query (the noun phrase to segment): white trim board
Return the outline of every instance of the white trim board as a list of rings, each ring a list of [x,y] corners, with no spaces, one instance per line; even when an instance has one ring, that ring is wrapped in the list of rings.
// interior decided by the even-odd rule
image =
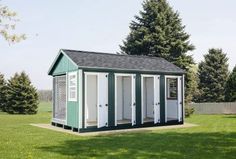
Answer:
[[[78,74],[78,82],[77,80],[78,84],[78,93],[77,95],[79,100],[78,103],[79,108],[77,109],[79,110],[78,113],[79,117],[78,118],[79,122],[78,120],[78,128],[82,128],[83,118],[83,74],[81,69],[79,69]]]

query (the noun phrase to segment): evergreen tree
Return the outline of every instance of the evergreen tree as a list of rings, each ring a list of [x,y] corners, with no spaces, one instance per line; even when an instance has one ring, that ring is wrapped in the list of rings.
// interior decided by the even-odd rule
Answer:
[[[225,87],[229,72],[228,69],[228,58],[227,58],[225,53],[222,52],[222,49],[210,49],[208,55],[207,53],[204,57],[204,61],[202,61],[199,65],[199,80],[200,78],[199,88],[201,92],[201,96],[200,97],[199,102],[223,102],[225,97],[224,95],[225,93]]]
[[[195,91],[191,88],[194,83],[191,79],[193,74],[190,71],[191,67],[194,63],[192,56],[187,54],[187,52],[193,50],[194,46],[189,42],[190,35],[185,32],[185,26],[183,25],[178,13],[174,11],[170,6],[166,0],[146,0],[143,4],[143,11],[140,11],[140,16],[135,16],[135,21],[131,21],[130,28],[131,32],[123,42],[123,44],[120,48],[122,53],[126,53],[132,55],[147,55],[151,56],[162,57],[178,66],[183,69],[187,71],[186,78],[186,95],[188,99],[193,95]]]
[[[6,86],[6,82],[4,78],[4,75],[0,74],[0,110],[5,111],[7,99],[6,100],[7,91]]]
[[[236,100],[236,66],[235,66],[228,79],[226,85],[225,97],[225,101],[230,102],[235,102]]]
[[[10,79],[7,85],[8,85],[8,90],[7,97],[8,101],[7,105],[7,109],[6,111],[11,114],[35,114],[37,113],[38,101],[38,96],[36,88],[32,86],[31,82],[29,78],[25,73],[25,72],[20,73],[22,74],[17,74],[17,73]]]
[[[187,73],[190,81],[192,82],[188,82],[186,87],[188,87],[188,89],[186,89],[186,92],[187,96],[185,98],[186,104],[191,103],[191,101],[195,102],[198,97],[200,93],[198,88],[199,80],[197,73],[198,71],[198,66],[196,65],[192,65]]]

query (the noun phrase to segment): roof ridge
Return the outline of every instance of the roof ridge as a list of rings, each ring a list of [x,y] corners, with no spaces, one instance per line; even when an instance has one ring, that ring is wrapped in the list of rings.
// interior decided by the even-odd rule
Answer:
[[[119,54],[104,52],[87,51],[79,50],[66,49],[62,49],[60,50],[66,51],[70,51],[84,53],[100,54],[108,55],[117,56],[123,56],[136,57],[141,58],[145,57],[146,58],[159,59],[166,60],[167,62],[167,60],[161,57],[150,56],[146,55],[137,55],[123,54]]]

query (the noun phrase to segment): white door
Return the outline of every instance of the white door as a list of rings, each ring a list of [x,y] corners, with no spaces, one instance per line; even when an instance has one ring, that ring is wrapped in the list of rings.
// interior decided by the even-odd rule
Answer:
[[[178,91],[177,96],[178,94],[178,120],[179,122],[182,121],[182,109],[183,103],[182,98],[183,100],[182,95],[182,91],[183,87],[182,83],[183,77],[178,77],[178,84],[177,85]]]
[[[159,123],[160,123],[160,76],[156,75],[155,77],[154,75],[154,124]]]
[[[134,75],[132,75],[132,79],[131,83],[132,87],[131,86],[132,92],[132,97],[131,101],[132,100],[131,107],[132,111],[131,109],[132,113],[132,126],[135,125],[136,125],[136,103],[135,92],[136,94],[135,85],[135,80],[136,76]]]
[[[98,111],[98,128],[99,128],[103,127],[108,126],[108,73],[99,73],[98,76],[98,107],[97,105]]]

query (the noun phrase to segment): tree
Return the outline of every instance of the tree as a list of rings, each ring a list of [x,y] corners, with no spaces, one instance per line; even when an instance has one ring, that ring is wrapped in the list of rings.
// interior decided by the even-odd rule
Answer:
[[[212,48],[214,49],[210,49],[208,54],[204,55],[204,61],[202,61],[199,65],[199,78],[200,80],[199,87],[201,94],[199,101],[200,102],[223,102],[225,97],[225,87],[229,72],[228,69],[228,59],[225,53],[223,53],[222,49],[216,49]]]
[[[226,83],[225,97],[225,101],[230,102],[235,102],[236,100],[236,66],[235,66],[228,79]]]
[[[9,80],[7,85],[8,87],[7,97],[8,101],[7,105],[7,109],[6,111],[11,114],[35,114],[37,113],[38,101],[38,96],[36,88],[32,86],[31,82],[29,78],[25,73],[25,72],[20,73],[22,74],[17,74],[17,73]]]
[[[17,16],[16,12],[12,11],[6,6],[0,4],[0,35],[6,40],[10,43],[14,43],[19,42],[22,40],[25,40],[26,38],[25,34],[20,34],[18,35],[12,32],[14,31],[16,26],[16,22],[20,21],[15,17]]]
[[[7,103],[6,94],[7,96],[6,82],[4,78],[4,75],[0,74],[0,110],[5,111],[6,107],[6,101]]]
[[[132,55],[147,55],[151,56],[162,57],[171,62],[172,62],[187,72],[186,77],[186,94],[187,98],[191,98],[190,96],[195,93],[191,88],[193,84],[191,78],[192,73],[190,71],[191,67],[194,63],[192,56],[187,54],[188,51],[194,50],[194,46],[189,42],[190,35],[185,32],[185,26],[183,25],[178,12],[174,12],[166,0],[146,0],[143,4],[143,11],[140,11],[140,15],[135,17],[135,21],[131,21],[130,28],[131,32],[123,42],[123,45],[120,45],[121,53],[126,53]]]
[[[193,101],[194,103],[198,97],[200,93],[198,87],[199,83],[199,79],[197,74],[198,70],[198,66],[196,65],[192,65],[187,73],[188,78],[189,76],[189,81],[192,81],[186,84],[188,89],[186,89],[186,91],[187,97],[186,95],[185,100],[187,104]]]

